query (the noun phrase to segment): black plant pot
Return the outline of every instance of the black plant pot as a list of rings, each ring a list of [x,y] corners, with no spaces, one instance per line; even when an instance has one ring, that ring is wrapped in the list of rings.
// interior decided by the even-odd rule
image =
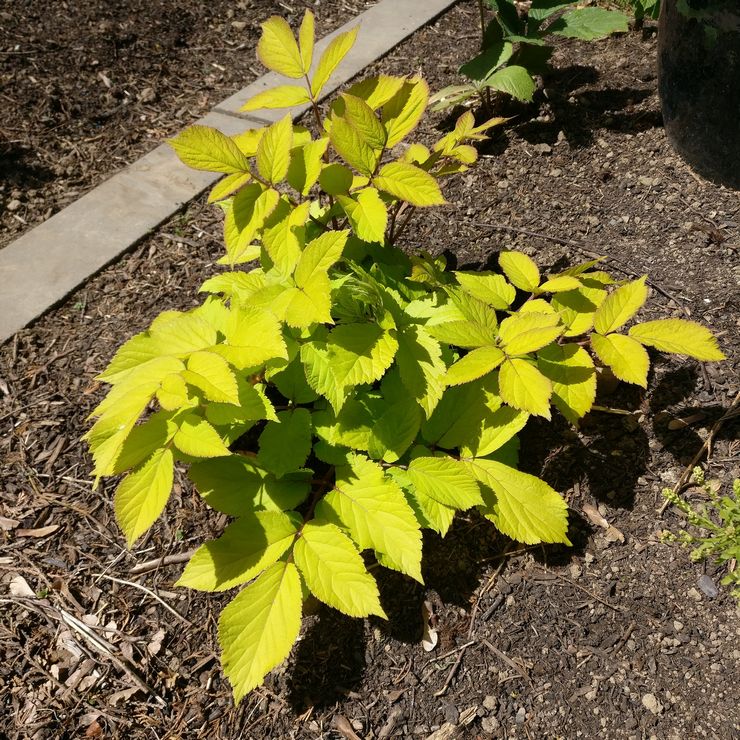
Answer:
[[[740,0],[663,0],[659,26],[659,89],[666,133],[675,150],[700,174],[716,183],[740,189]]]

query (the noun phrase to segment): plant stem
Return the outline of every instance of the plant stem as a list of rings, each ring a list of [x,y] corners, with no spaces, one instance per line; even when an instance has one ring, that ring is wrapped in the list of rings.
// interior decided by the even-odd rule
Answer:
[[[481,49],[485,48],[484,47],[484,41],[486,25],[485,10],[483,0],[478,0],[478,6],[480,19],[481,33]]]

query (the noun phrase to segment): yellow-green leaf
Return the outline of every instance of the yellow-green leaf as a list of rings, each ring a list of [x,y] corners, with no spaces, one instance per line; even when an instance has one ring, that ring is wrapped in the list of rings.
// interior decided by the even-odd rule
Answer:
[[[641,343],[669,353],[686,355],[702,361],[720,361],[727,358],[719,347],[717,340],[708,329],[694,322],[681,319],[663,319],[638,324],[631,327],[628,334]]]
[[[547,292],[554,293],[563,292],[577,289],[581,287],[581,283],[576,277],[568,275],[558,275],[549,278],[539,286],[536,292],[541,293]]]
[[[213,401],[239,405],[239,396],[236,377],[226,361],[220,355],[206,351],[198,351],[189,356],[187,363],[187,370],[181,375],[187,382],[202,390],[207,399]]]
[[[621,286],[607,296],[596,311],[594,315],[594,330],[600,334],[607,334],[616,330],[632,318],[643,305],[647,298],[648,290],[645,282],[647,277],[643,276],[639,279]]]
[[[332,145],[344,161],[364,175],[369,177],[373,175],[378,162],[379,153],[371,148],[365,141],[360,131],[349,121],[342,117],[333,117],[330,135]]]
[[[386,147],[390,148],[399,142],[416,127],[427,106],[429,95],[429,89],[427,83],[422,79],[417,77],[406,81],[397,93],[383,106],[382,119],[387,135]]]
[[[383,166],[373,181],[376,187],[399,199],[420,207],[444,204],[446,202],[434,177],[418,167],[404,162],[392,162]]]
[[[293,136],[293,128],[291,116],[288,114],[282,119],[269,126],[265,131],[259,143],[256,156],[258,171],[263,178],[271,183],[277,183],[283,180],[287,173],[290,161],[290,154]]]
[[[499,263],[506,276],[513,285],[522,290],[529,292],[534,292],[539,285],[540,279],[539,269],[532,259],[520,252],[510,251],[503,251],[499,257]]]
[[[166,410],[176,410],[188,403],[189,399],[186,383],[181,374],[177,373],[171,373],[164,378],[159,389],[156,393],[157,398],[162,408]]]
[[[623,381],[636,384],[644,388],[647,388],[647,375],[649,368],[649,357],[642,344],[630,337],[619,334],[611,334],[604,336],[597,334],[590,334],[592,348],[601,362],[610,368],[616,377]]]
[[[302,253],[301,240],[296,232],[300,233],[302,238],[303,227],[308,218],[310,203],[306,201],[291,209],[287,216],[273,226],[264,230],[262,237],[264,247],[275,268],[282,274],[287,276],[292,274]],[[251,273],[236,273],[243,275],[248,275]]]
[[[381,75],[364,79],[352,85],[347,91],[347,93],[364,100],[372,110],[376,110],[389,101],[401,88],[406,82],[406,78],[386,75]]]
[[[504,405],[485,416],[480,432],[471,443],[461,446],[461,455],[467,457],[483,457],[500,448],[524,428],[529,418],[529,413]]]
[[[355,43],[356,37],[359,30],[359,26],[356,27],[347,32],[342,33],[336,36],[329,44],[323,53],[318,64],[316,71],[311,82],[311,90],[315,99],[318,98],[323,88],[331,75]]]
[[[477,379],[490,372],[501,364],[505,357],[504,353],[496,347],[489,346],[474,349],[448,368],[445,378],[445,382],[449,386],[463,384]]]
[[[344,165],[335,162],[324,166],[320,173],[319,182],[322,190],[328,194],[334,196],[347,194],[352,186],[353,178],[353,174],[351,170]]]
[[[198,125],[193,125],[186,129],[168,142],[183,163],[195,169],[215,172],[232,173],[242,173],[249,170],[249,161],[232,139],[216,129]]]
[[[299,50],[304,74],[308,74],[312,64],[315,35],[314,26],[315,28],[314,15],[310,10],[306,9],[299,31],[298,42],[299,40]]]
[[[304,77],[303,63],[296,40],[288,23],[282,18],[278,16],[272,16],[262,24],[262,34],[257,47],[257,55],[261,62],[269,69],[288,77],[298,79]]]
[[[224,237],[227,253],[232,263],[236,262],[249,248],[252,240],[264,224],[266,219],[276,208],[280,200],[279,192],[271,188],[264,189],[260,183],[253,183],[245,187],[238,192],[226,210],[224,222]]]
[[[368,572],[360,555],[352,541],[334,524],[313,520],[304,526],[293,550],[294,559],[309,589],[319,600],[349,616],[364,617],[374,614],[387,619],[380,603],[377,585],[372,575]]]
[[[500,395],[507,404],[523,411],[549,419],[551,418],[550,403],[550,398],[552,394],[552,386],[549,380],[534,366],[524,359],[508,359],[502,364],[499,374]]]
[[[349,230],[331,231],[325,232],[315,239],[308,243],[301,255],[294,274],[294,278],[297,286],[302,287],[315,275],[319,273],[326,273],[331,266],[340,259],[349,235]]]
[[[297,85],[282,85],[261,92],[252,97],[242,106],[240,110],[245,111],[252,111],[262,109],[274,109],[287,108],[308,103],[310,99],[308,92],[304,87]]]
[[[226,606],[219,619],[219,640],[222,650],[222,663],[224,672],[232,684],[235,702],[239,702],[245,695],[262,683],[267,673],[287,658],[300,630],[303,598],[300,577],[294,563],[281,561],[273,565],[239,593],[237,597]]]
[[[174,470],[174,461],[172,451],[168,448],[163,448],[154,452],[146,462],[124,478],[116,489],[114,506],[116,518],[127,539],[128,546],[131,547],[138,537],[150,527],[164,509],[172,489]]]
[[[264,127],[249,129],[231,137],[232,140],[243,154],[248,157],[252,157],[256,154],[258,146],[265,129]]]
[[[516,291],[506,280],[503,276],[489,272],[472,273],[468,272],[454,272],[455,276],[458,282],[466,292],[478,299],[498,310],[507,310],[516,297]]]
[[[240,172],[227,175],[214,186],[208,196],[208,202],[211,203],[221,200],[231,195],[245,185],[251,180],[251,174],[247,172]]]
[[[322,170],[323,158],[329,143],[329,139],[324,137],[299,147],[294,147],[291,152],[290,163],[287,174],[288,183],[295,189],[303,195],[307,195],[311,188],[317,181]]]
[[[331,310],[331,284],[327,273],[316,273],[302,283],[301,287],[287,288],[280,298],[285,302],[285,308],[281,316],[290,327],[299,328],[307,328],[316,323],[332,323]]]
[[[223,591],[247,582],[278,560],[293,543],[298,528],[295,521],[282,512],[270,511],[259,511],[250,516],[243,516],[229,525],[221,536],[200,546],[190,559],[181,576],[175,585],[210,592]]]
[[[553,344],[538,352],[538,369],[552,382],[553,388],[552,402],[573,425],[591,409],[595,400],[597,381],[593,360],[584,349],[575,344]]]
[[[174,437],[174,444],[181,451],[189,456],[207,458],[230,455],[230,452],[213,426],[204,419],[194,414],[189,414],[180,421],[180,426]]]
[[[363,99],[344,93],[341,98],[344,108],[344,116],[347,120],[359,133],[363,141],[373,150],[381,150],[385,147],[387,135],[385,129],[378,119],[373,111]]]
[[[480,491],[476,481],[461,462],[445,455],[444,457],[417,457],[410,462],[407,471],[411,483],[417,491],[445,506],[464,510],[482,503]]]
[[[527,544],[535,544],[541,542],[571,544],[567,537],[567,504],[561,495],[540,479],[497,461],[476,459],[465,463],[482,485],[485,504],[482,508],[484,515],[493,522],[500,531],[518,541]]]
[[[226,342],[215,346],[213,350],[220,354],[232,364],[241,369],[259,367],[269,360],[281,358],[287,360],[288,355],[280,324],[274,315],[266,310],[254,307],[243,308],[232,306],[226,328]]]
[[[521,355],[538,350],[550,343],[562,333],[558,315],[553,313],[535,313],[525,312],[508,317],[503,320],[499,328],[499,337],[503,350],[510,356]]]
[[[371,186],[358,191],[351,196],[337,195],[337,200],[344,210],[357,237],[366,242],[372,242],[383,243],[388,219],[387,209],[377,190]]]

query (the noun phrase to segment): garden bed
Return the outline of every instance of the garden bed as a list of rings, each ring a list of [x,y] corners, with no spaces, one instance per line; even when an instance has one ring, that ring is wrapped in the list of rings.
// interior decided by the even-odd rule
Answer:
[[[324,609],[308,619],[292,659],[235,709],[218,664],[215,621],[228,596],[209,596],[172,587],[183,565],[165,565],[138,576],[135,567],[161,555],[176,556],[221,531],[225,522],[207,512],[182,476],[164,518],[129,553],[112,517],[112,483],[91,491],[89,459],[80,439],[104,390],[93,380],[121,342],[166,308],[188,308],[221,249],[220,216],[199,199],[0,350],[0,510],[7,519],[0,549],[0,581],[16,577],[13,598],[0,586],[0,733],[12,737],[353,738],[422,737],[489,737],[728,738],[740,732],[735,686],[740,678],[738,608],[724,590],[710,597],[719,575],[711,564],[691,564],[686,552],[659,542],[658,531],[681,523],[672,509],[659,519],[660,488],[673,485],[738,391],[739,198],[698,178],[670,150],[660,125],[654,68],[656,45],[651,28],[595,44],[562,43],[539,110],[516,107],[507,111],[516,117],[486,148],[479,167],[446,183],[447,207],[425,212],[407,232],[409,248],[454,253],[459,264],[486,263],[500,248],[521,248],[547,269],[577,263],[591,251],[610,255],[609,268],[627,276],[648,273],[654,286],[646,317],[689,315],[715,331],[730,360],[706,366],[656,357],[647,392],[619,388],[599,401],[626,414],[591,413],[578,432],[559,424],[556,435],[534,422],[522,434],[523,466],[566,494],[571,510],[573,549],[514,546],[475,516],[461,516],[447,539],[426,538],[424,588],[391,572],[380,575],[381,597],[390,620],[351,620]],[[454,69],[476,49],[475,7],[460,4],[367,71],[402,74],[420,69],[434,90],[456,81]],[[713,446],[708,475],[726,484],[740,473],[737,417],[721,427]],[[440,644],[428,654],[421,645],[424,601],[433,612]],[[436,114],[423,124],[421,139],[433,139],[444,117]],[[83,627],[106,642],[96,651]],[[599,527],[595,507],[612,527]]]

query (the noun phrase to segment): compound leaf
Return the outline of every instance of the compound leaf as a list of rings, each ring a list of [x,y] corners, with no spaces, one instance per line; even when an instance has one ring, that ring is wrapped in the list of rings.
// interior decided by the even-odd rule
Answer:
[[[266,21],[262,23],[262,33],[257,48],[257,55],[260,60],[267,68],[285,76],[296,79],[302,78],[305,73],[303,62],[296,40],[289,25],[282,17],[272,16]]]

